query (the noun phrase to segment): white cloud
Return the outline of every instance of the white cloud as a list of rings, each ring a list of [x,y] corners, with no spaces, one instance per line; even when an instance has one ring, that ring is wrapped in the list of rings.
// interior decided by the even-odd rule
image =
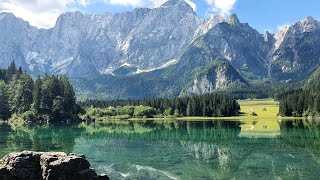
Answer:
[[[69,10],[68,5],[73,4],[78,4],[82,6],[88,5],[89,1],[87,0],[0,0],[0,8],[1,12],[11,12],[16,16],[28,21],[31,25],[36,26],[40,28],[48,28],[53,27],[59,15]]]
[[[230,12],[234,7],[235,3],[236,5],[237,0],[206,0],[207,3],[212,7],[211,11],[222,14],[222,15],[226,15],[230,14]]]

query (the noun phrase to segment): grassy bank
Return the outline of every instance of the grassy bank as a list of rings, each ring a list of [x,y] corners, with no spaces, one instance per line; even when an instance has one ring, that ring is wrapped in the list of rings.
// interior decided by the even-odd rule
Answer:
[[[272,99],[260,99],[258,100],[239,100],[238,103],[240,104],[241,110],[241,114],[240,118],[243,119],[248,119],[246,118],[253,119],[274,119],[276,118],[279,111],[279,103],[275,101]],[[256,116],[251,115],[255,112]]]
[[[200,120],[198,121],[209,120],[219,120],[217,119],[226,120],[263,120],[261,119],[268,120],[276,120],[279,109],[279,103],[275,101],[272,99],[260,99],[258,100],[239,100],[238,103],[240,104],[241,108],[241,112],[240,116],[226,117],[172,117],[165,117],[143,118],[129,118],[128,120],[161,120],[186,120],[186,121],[190,120],[195,121]],[[106,117],[102,117],[100,118],[96,118],[96,120],[105,121],[117,119],[126,119],[128,118]],[[253,116],[253,111],[255,114],[255,116]]]

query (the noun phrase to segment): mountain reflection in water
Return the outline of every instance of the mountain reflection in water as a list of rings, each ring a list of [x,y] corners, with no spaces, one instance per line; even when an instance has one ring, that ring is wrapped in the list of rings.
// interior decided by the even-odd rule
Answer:
[[[318,150],[320,146],[320,122],[313,120],[284,120],[280,121],[274,120],[266,121],[224,121],[220,120],[212,121],[153,121],[143,120],[141,121],[112,121],[99,123],[68,125],[63,124],[51,125],[37,125],[31,124],[22,126],[5,124],[0,125],[0,142],[1,156],[13,151],[31,150],[40,151],[59,151],[80,153],[85,154],[92,165],[100,173],[108,173],[112,179],[242,179],[317,179],[320,175],[320,154]]]

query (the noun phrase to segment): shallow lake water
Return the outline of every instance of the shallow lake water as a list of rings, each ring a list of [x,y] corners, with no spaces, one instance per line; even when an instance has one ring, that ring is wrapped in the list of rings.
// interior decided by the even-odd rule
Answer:
[[[92,166],[100,173],[106,173],[113,179],[243,179],[248,180],[253,179],[320,179],[320,122],[315,120],[275,120],[265,121],[263,125],[258,120],[241,122],[236,120],[189,121],[143,121],[113,121],[101,123],[83,123],[75,125],[58,124],[54,125],[26,125],[22,126],[5,124],[0,124],[0,157],[10,152],[26,150],[43,151],[63,151],[69,153],[73,152],[85,154]]]

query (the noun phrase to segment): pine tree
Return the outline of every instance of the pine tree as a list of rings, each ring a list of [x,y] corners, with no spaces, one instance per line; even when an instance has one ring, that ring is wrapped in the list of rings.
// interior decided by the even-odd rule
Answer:
[[[42,81],[39,77],[35,82],[34,84],[33,97],[33,101],[32,108],[38,113],[42,112],[40,111],[40,107],[42,95]]]
[[[72,86],[69,82],[69,81],[66,76],[64,76],[60,78],[60,81],[63,91],[62,97],[64,98],[63,103],[63,107],[66,113],[68,113],[65,115],[67,116],[73,113],[75,109],[74,108],[76,105],[75,93]]]
[[[7,91],[7,88],[5,83],[2,79],[0,82],[0,105],[1,103],[0,110],[0,119],[4,120],[8,120],[6,119],[10,118],[11,114],[9,106]]]
[[[7,81],[10,81],[14,74],[16,74],[17,71],[15,62],[13,61],[9,66],[7,70],[6,71],[6,75],[5,76]]]
[[[26,73],[23,73],[20,78],[19,83],[17,88],[18,102],[19,104],[17,105],[18,109],[18,113],[21,114],[31,109],[31,105],[33,102],[33,81],[31,77]]]
[[[186,116],[191,116],[192,114],[192,108],[191,103],[192,102],[188,101],[186,112]]]

